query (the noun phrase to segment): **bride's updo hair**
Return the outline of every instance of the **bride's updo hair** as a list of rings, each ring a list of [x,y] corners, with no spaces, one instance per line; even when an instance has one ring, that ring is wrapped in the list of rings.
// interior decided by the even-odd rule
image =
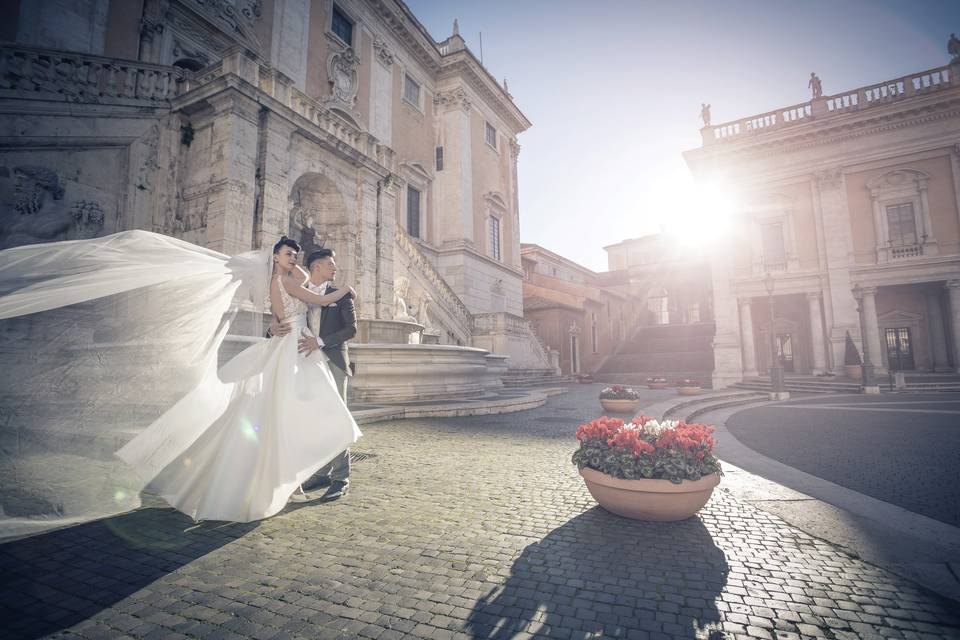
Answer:
[[[287,246],[291,248],[298,253],[301,251],[301,246],[300,244],[284,235],[280,239],[273,247],[273,253],[276,254],[280,251],[283,246]]]

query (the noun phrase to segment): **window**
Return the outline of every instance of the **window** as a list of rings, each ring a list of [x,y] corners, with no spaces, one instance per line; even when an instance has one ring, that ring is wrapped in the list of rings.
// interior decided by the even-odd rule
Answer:
[[[786,270],[786,255],[783,234],[783,222],[776,222],[762,225],[761,229],[761,233],[763,249],[763,261],[765,268],[773,270]]]
[[[437,171],[443,171],[443,162],[444,158],[443,153],[443,146],[437,146],[435,152],[435,162]]]
[[[886,210],[888,222],[889,240],[892,245],[913,245],[918,243],[915,216],[912,203],[902,204],[887,206]]]
[[[332,9],[331,31],[343,41],[347,46],[352,46],[353,23],[335,3]]]
[[[489,219],[489,240],[490,256],[499,261],[501,258],[500,227],[500,219],[492,215]]]
[[[420,223],[421,193],[418,189],[408,186],[407,189],[407,231],[413,237],[420,238]]]
[[[489,122],[485,122],[485,140],[487,144],[491,146],[495,149],[497,149],[497,131]]]
[[[420,109],[420,97],[421,89],[420,84],[413,80],[410,76],[405,74],[404,77],[404,83],[403,98],[418,109]]]

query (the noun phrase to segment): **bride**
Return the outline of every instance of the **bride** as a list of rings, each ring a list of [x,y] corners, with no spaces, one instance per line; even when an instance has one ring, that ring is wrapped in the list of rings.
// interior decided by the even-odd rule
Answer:
[[[230,257],[171,237],[130,230],[102,238],[17,247],[0,252],[0,318],[1,356],[14,367],[0,389],[0,415],[14,418],[0,423],[0,444],[9,453],[0,464],[0,539],[117,513],[139,505],[135,497],[144,487],[195,520],[253,521],[275,515],[299,489],[300,485],[362,434],[339,395],[321,349],[305,356],[298,353],[298,338],[307,328],[307,305],[329,305],[354,292],[349,286],[322,296],[305,288],[309,277],[296,263],[300,245],[283,236],[270,253],[261,251]],[[271,312],[293,330],[281,337],[258,340],[217,369],[217,352],[240,309],[252,307],[259,319],[268,301]],[[115,454],[130,467],[122,471],[110,465],[101,443],[126,442]],[[159,416],[151,422],[141,417],[148,406]]]

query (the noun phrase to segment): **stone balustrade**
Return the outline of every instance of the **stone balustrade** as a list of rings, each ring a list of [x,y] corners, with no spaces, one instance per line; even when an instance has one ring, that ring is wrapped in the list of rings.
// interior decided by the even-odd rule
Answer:
[[[457,324],[454,328],[464,342],[468,341],[474,330],[473,316],[458,296],[442,277],[431,262],[419,249],[404,229],[398,226],[396,230],[396,245],[407,257],[410,262],[411,271],[415,270],[421,276],[431,285],[430,295],[434,298],[434,302]]]
[[[474,345],[487,349],[495,353],[505,353],[511,356],[510,368],[534,368],[553,369],[550,351],[524,318],[504,312],[477,314],[473,317],[474,327]]]
[[[346,118],[324,104],[302,92],[294,86],[292,80],[275,69],[251,57],[241,49],[233,49],[219,62],[199,72],[188,81],[187,88],[193,89],[209,83],[225,75],[232,74],[247,82],[307,120],[334,139],[372,159],[392,172],[396,170],[394,151],[369,133],[362,130]]]
[[[712,144],[754,133],[790,127],[810,120],[855,112],[879,105],[920,96],[957,85],[955,70],[949,65],[863,87],[784,108],[703,128],[703,144]]]
[[[0,50],[0,95],[12,97],[77,102],[123,104],[153,104],[165,102],[184,92],[190,72],[180,68],[28,46],[5,43]]]

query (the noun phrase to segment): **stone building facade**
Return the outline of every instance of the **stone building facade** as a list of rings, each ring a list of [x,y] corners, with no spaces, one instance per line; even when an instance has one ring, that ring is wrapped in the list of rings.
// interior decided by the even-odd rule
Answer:
[[[137,227],[172,235],[230,254],[271,244],[283,233],[301,240],[307,250],[321,244],[336,249],[343,281],[356,286],[361,319],[417,319],[439,343],[514,348],[514,366],[545,365],[523,320],[517,184],[518,134],[531,126],[502,83],[496,81],[467,48],[458,32],[437,43],[401,0],[26,0],[4,3],[0,13],[0,137],[0,223],[3,246],[94,236]]]
[[[617,349],[626,335],[627,329],[636,323],[636,310],[628,296],[602,284],[602,276],[568,259],[558,255],[537,244],[521,244],[521,255],[524,272],[524,317],[530,322],[546,348],[557,354],[559,368],[563,375],[595,373]]]
[[[843,373],[845,336],[849,333],[882,373],[887,370],[957,372],[960,365],[960,79],[960,58],[949,65],[830,95],[817,96],[806,102],[702,129],[703,147],[684,153],[688,165],[698,179],[728,185],[739,205],[732,239],[714,250],[710,261],[716,328],[714,386],[722,386],[768,370],[772,332],[787,373]],[[768,319],[770,303],[774,309],[773,327]],[[857,305],[862,305],[864,334]]]

